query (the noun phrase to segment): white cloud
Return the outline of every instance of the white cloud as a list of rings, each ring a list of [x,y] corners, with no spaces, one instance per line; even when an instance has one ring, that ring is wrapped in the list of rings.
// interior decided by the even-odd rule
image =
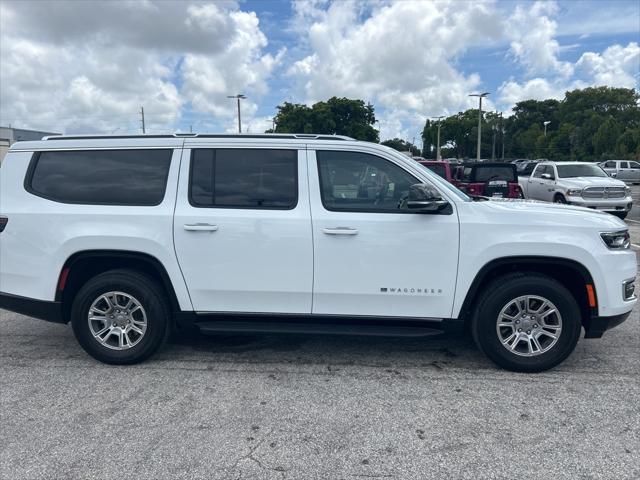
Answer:
[[[632,42],[625,47],[618,45],[614,45],[608,48],[601,54],[591,52],[587,52],[582,55],[576,64],[577,71],[591,78],[594,84],[631,88],[637,87],[640,73],[640,47],[637,42]]]
[[[467,95],[481,86],[480,77],[474,74],[464,75],[455,68],[454,63],[457,57],[472,46],[489,44],[500,37],[503,27],[500,18],[490,2],[441,2],[405,1],[392,3],[382,2],[375,4],[353,1],[330,2],[297,2],[295,9],[299,15],[298,24],[308,26],[309,54],[289,67],[288,74],[297,79],[309,103],[335,95],[366,99],[395,113],[394,125],[400,117],[411,124],[416,111],[423,117],[451,113],[474,106],[478,102]],[[383,138],[390,138],[387,132],[400,133],[396,128],[383,129]]]
[[[267,92],[267,81],[285,52],[274,55],[264,53],[267,43],[255,13],[240,10],[235,2],[186,3],[152,0],[117,2],[1,2],[0,7],[0,122],[14,125],[60,131],[139,131],[139,108],[144,104],[148,131],[172,131],[185,108],[219,117],[219,123],[225,124],[235,118],[235,104],[225,96],[250,90],[253,98],[244,105],[243,113],[248,122],[257,109],[256,99]]]
[[[511,39],[510,51],[520,63],[526,67],[530,75],[545,73],[553,73],[567,77],[572,74],[573,68],[570,63],[561,61],[558,58],[561,48],[555,37],[557,28],[557,24],[551,17],[557,14],[559,8],[555,2],[547,1],[538,1],[527,8],[522,5],[516,6],[515,10],[506,23],[507,27],[507,34]]]

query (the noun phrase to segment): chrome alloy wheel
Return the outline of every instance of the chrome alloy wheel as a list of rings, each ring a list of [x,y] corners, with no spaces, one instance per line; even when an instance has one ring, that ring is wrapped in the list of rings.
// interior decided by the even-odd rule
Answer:
[[[133,347],[139,343],[144,336],[147,328],[147,318],[145,310],[139,301],[131,295],[123,292],[112,291],[101,295],[90,305],[88,316],[88,322],[91,334],[102,345],[113,350],[125,350]]]
[[[562,318],[558,309],[552,302],[543,297],[530,295],[515,298],[506,304],[499,313],[496,326],[498,337],[504,348],[517,355],[531,357],[540,355],[551,349],[557,342],[560,336],[562,328]]]

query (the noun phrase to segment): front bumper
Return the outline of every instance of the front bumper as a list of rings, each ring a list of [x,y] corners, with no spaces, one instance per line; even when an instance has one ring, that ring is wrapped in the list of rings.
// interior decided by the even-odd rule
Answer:
[[[66,323],[62,313],[62,307],[60,302],[39,300],[1,292],[0,293],[0,308],[47,321],[58,323]]]
[[[630,195],[624,198],[614,199],[585,199],[581,197],[573,196],[569,196],[565,198],[569,204],[603,211],[627,212],[631,211],[633,199]]]
[[[628,318],[632,311],[629,311],[625,313],[612,316],[600,317],[596,316],[588,318],[584,324],[585,332],[585,338],[599,338],[603,336],[604,332],[621,324]]]

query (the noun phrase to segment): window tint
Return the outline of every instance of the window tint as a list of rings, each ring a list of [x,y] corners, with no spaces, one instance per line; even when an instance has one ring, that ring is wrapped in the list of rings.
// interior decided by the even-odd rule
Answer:
[[[620,162],[620,168],[623,169],[628,169],[629,167],[629,166],[628,162],[624,161],[625,162]]]
[[[30,192],[48,199],[64,203],[115,205],[133,205],[150,206],[160,204],[164,197],[171,158],[172,150],[105,150],[83,151],[61,151],[41,152],[34,160],[32,171],[27,187]]]
[[[503,166],[479,166],[475,167],[475,176],[474,181],[479,182],[484,182],[494,180],[515,181],[516,179],[515,167],[511,164],[507,164]]]
[[[332,151],[316,151],[320,176],[320,185],[323,204],[328,210],[377,212],[395,212],[406,208],[405,201],[408,195],[410,186],[421,182],[398,166],[377,156],[356,152]]]
[[[614,161],[609,161],[604,164],[605,168],[616,168],[616,162]]]
[[[640,168],[640,163],[632,161],[630,162],[629,163],[629,167],[635,169]]]
[[[292,209],[297,203],[297,150],[253,149],[194,149],[192,153],[190,188],[190,201],[192,205],[203,207],[239,208],[259,208]]]

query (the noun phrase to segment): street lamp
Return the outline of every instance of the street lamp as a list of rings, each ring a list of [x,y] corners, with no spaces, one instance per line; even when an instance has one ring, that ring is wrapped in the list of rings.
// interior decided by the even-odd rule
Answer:
[[[237,99],[237,103],[238,123],[238,132],[241,133],[241,121],[240,100],[242,99],[246,99],[247,97],[243,94],[236,94],[238,95],[227,96],[227,98],[233,98]]]
[[[432,117],[433,119],[437,121],[437,140],[436,159],[437,161],[441,160],[440,136],[441,126],[441,122],[440,120],[446,116],[439,116],[437,117]]]
[[[382,142],[381,129],[381,124],[379,120],[375,120],[375,124],[376,122],[378,125],[378,127],[379,141]]]
[[[471,94],[468,96],[475,97],[479,97],[479,114],[478,127],[477,150],[477,160],[479,163],[481,156],[481,131],[482,109],[482,99],[491,93],[489,92],[485,92],[477,94]]]
[[[545,121],[543,122],[544,128],[544,135],[546,138],[547,126],[547,125],[551,123],[550,121]]]

